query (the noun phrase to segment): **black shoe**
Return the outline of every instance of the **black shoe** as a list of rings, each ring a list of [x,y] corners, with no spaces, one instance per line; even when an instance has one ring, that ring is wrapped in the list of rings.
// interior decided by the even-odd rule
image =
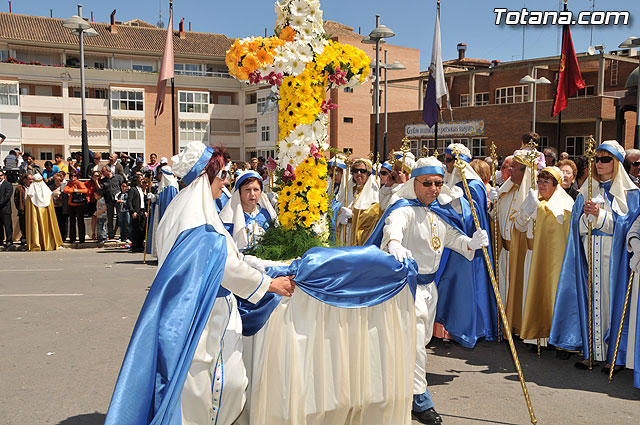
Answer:
[[[434,408],[432,408],[419,412],[411,411],[412,418],[423,424],[429,425],[433,425],[442,423],[442,419],[440,415],[436,412]]]
[[[579,370],[588,370],[589,368],[588,364],[586,364],[581,361],[574,363],[574,367]]]
[[[624,369],[624,366],[622,365],[617,365],[614,367],[613,374],[614,375],[620,372]],[[610,371],[610,367],[605,366],[601,369],[601,373],[608,375],[609,375]]]

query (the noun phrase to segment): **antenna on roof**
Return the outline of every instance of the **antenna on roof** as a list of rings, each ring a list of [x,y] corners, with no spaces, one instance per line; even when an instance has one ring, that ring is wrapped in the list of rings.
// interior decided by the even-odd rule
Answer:
[[[156,24],[157,27],[163,29],[164,27],[164,23],[162,19],[162,0],[159,0],[159,19]]]

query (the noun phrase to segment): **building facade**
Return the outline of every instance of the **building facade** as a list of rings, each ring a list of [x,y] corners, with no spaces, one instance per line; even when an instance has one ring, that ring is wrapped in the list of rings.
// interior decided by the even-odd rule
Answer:
[[[489,147],[494,141],[499,155],[507,156],[520,147],[522,135],[533,129],[534,93],[533,84],[520,83],[521,79],[527,75],[547,78],[552,84],[537,84],[535,100],[535,131],[541,135],[540,148],[550,146],[569,153],[571,157],[583,155],[585,141],[592,135],[597,142],[615,138],[626,148],[633,148],[635,111],[617,108],[617,101],[625,96],[627,78],[638,65],[638,56],[624,56],[630,52],[603,53],[591,55],[585,53],[577,55],[586,87],[569,100],[567,108],[558,116],[551,118],[551,112],[558,72],[559,56],[502,63],[465,58],[463,53],[467,45],[463,45],[459,59],[444,62],[446,79],[450,95],[450,108],[443,107],[439,115],[438,143],[435,144],[434,129],[429,129],[422,121],[422,98],[404,111],[391,113],[389,117],[390,144],[395,149],[400,149],[403,137],[409,138],[412,151],[418,156],[423,147],[441,152],[449,143],[458,142],[467,145],[475,157],[489,156]],[[407,79],[393,79],[389,83],[404,83],[418,80],[421,88],[420,93],[425,93],[427,73]],[[373,116],[369,127],[373,130]]]

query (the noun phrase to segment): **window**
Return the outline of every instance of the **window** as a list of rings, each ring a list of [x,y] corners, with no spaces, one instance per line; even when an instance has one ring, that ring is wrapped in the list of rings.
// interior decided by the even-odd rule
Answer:
[[[257,94],[255,93],[250,93],[245,96],[245,104],[256,104],[257,102]]]
[[[462,107],[468,107],[469,105],[469,94],[464,94],[460,95],[460,101],[459,106]]]
[[[107,90],[105,89],[95,89],[95,98],[100,99],[106,99],[107,97]]]
[[[101,70],[105,69],[105,62],[94,62],[94,68],[97,69],[101,69]]]
[[[229,105],[233,104],[233,96],[229,95],[218,95],[217,98],[217,103],[220,104]]]
[[[351,117],[344,117],[343,119],[344,123],[353,123],[353,118]]]
[[[569,154],[570,158],[574,158],[583,154],[584,148],[584,142],[589,137],[585,136],[569,136],[565,138],[566,144],[566,152]]]
[[[486,156],[485,152],[486,146],[486,138],[472,138],[471,143],[472,144],[471,149],[472,157],[482,157]]]
[[[153,66],[149,65],[136,64],[132,64],[132,70],[136,71],[147,72],[152,72],[154,71]]]
[[[185,113],[208,113],[209,97],[209,92],[193,92],[179,91],[179,111]]]
[[[81,98],[81,89],[79,88],[74,88],[72,93],[72,97],[77,98]],[[89,98],[89,90],[87,89],[85,89],[85,98]]]
[[[29,87],[27,86],[23,86],[22,88],[21,86],[19,90],[20,94],[21,95],[28,95],[30,94]]]
[[[39,149],[39,159],[43,161],[52,160],[53,160],[53,151],[50,149]]]
[[[255,123],[251,123],[253,124],[247,124],[245,127],[245,133],[256,133],[257,131],[257,124]]]
[[[113,140],[144,140],[144,124],[142,120],[113,119],[112,122],[112,129],[111,136]]]
[[[506,87],[500,88],[495,90],[496,99],[495,104],[520,103],[528,101],[528,86],[524,85],[525,86],[520,86]]]
[[[143,92],[137,91],[113,90],[111,94],[112,98],[111,102],[113,111],[114,110],[143,111]]]
[[[3,62],[7,61],[9,57],[9,51],[7,50],[0,50],[0,61]]]
[[[179,126],[179,132],[180,142],[187,142],[196,141],[207,142],[209,133],[208,128],[208,122],[190,121],[180,121]]]
[[[354,91],[352,87],[345,87],[344,90],[345,93],[353,93],[353,91]]]
[[[270,140],[270,127],[268,126],[262,126],[261,129],[261,141],[264,142],[269,142]]]
[[[592,84],[591,86],[585,86],[584,88],[580,89],[572,96],[570,97],[582,97],[593,96],[595,93],[595,88]]]
[[[259,96],[257,99],[257,112],[260,113],[264,111],[265,109],[267,99],[268,98]]]
[[[174,64],[174,70],[177,75],[183,75],[200,76],[207,74],[202,70],[202,66],[199,64]]]
[[[541,151],[542,152],[545,148],[549,147],[549,141],[547,136],[540,136],[540,138],[539,145],[537,150]]]
[[[18,105],[18,89],[16,84],[0,84],[0,105]]]

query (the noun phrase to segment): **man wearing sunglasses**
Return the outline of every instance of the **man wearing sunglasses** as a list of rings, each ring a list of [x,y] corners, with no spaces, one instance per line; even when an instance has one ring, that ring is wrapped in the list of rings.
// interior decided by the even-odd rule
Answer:
[[[444,251],[448,248],[460,254],[468,261],[474,257],[475,250],[488,245],[488,236],[484,230],[474,232],[472,239],[453,227],[457,225],[444,214],[444,208],[435,201],[441,193],[451,195],[449,187],[444,186],[444,167],[435,157],[419,158],[411,174],[411,178],[397,194],[403,197],[388,208],[367,243],[379,245],[382,249],[387,251],[399,261],[416,260],[419,274],[415,298],[417,331],[412,413],[413,418],[424,424],[437,424],[443,421],[434,408],[434,403],[427,388],[426,373],[426,344],[431,340],[436,311],[438,292],[434,282]],[[467,293],[458,295],[466,297]]]
[[[383,187],[381,184],[381,210],[383,211],[390,205],[398,200],[398,196],[395,196],[397,192],[401,190],[403,186],[410,178],[411,171],[415,165],[415,156],[410,152],[395,151],[392,155],[393,159],[388,162],[392,168],[392,169]]]
[[[629,149],[625,151],[624,167],[627,172],[636,186],[640,186],[640,150],[636,149]]]

